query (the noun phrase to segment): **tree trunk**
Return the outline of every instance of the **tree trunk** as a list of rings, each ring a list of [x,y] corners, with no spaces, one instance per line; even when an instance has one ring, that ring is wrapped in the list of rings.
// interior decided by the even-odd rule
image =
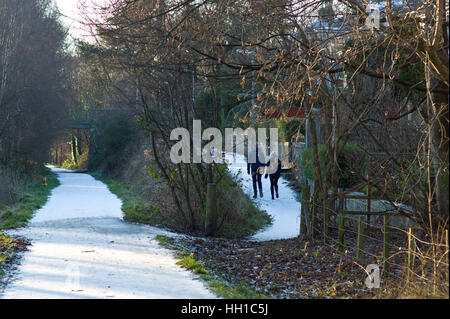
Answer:
[[[449,175],[449,116],[447,95],[440,93],[431,93],[436,114],[430,124],[432,125],[431,130],[432,158],[434,169],[436,188],[436,201],[438,212],[441,215],[445,218],[449,216],[449,189],[448,185]],[[436,87],[445,89],[444,83],[438,83]],[[431,82],[432,83],[437,81],[432,79]]]
[[[75,135],[73,133],[71,137],[71,142],[72,158],[74,162],[77,166],[78,163],[77,152],[77,139]]]

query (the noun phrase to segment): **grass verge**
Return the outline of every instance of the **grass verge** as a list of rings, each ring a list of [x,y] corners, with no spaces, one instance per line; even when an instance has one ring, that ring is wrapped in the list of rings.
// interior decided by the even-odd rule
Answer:
[[[0,291],[2,290],[7,280],[7,272],[12,266],[17,258],[19,252],[25,250],[29,242],[22,238],[15,238],[3,233],[1,229],[12,229],[26,226],[36,210],[42,207],[47,201],[51,193],[52,189],[56,187],[60,184],[56,174],[52,172],[48,168],[44,168],[42,176],[46,178],[46,186],[41,182],[35,184],[27,188],[21,200],[13,205],[0,207]]]
[[[8,280],[8,272],[12,269],[12,265],[18,260],[18,254],[22,251],[27,250],[27,247],[30,243],[26,240],[22,238],[13,238],[5,234],[0,231],[0,292],[2,292]]]
[[[159,205],[153,205],[147,201],[128,184],[96,174],[91,174],[93,177],[107,185],[111,192],[121,199],[122,203],[122,207],[121,208],[124,213],[124,220],[135,223],[139,223],[157,226],[170,227],[168,223],[158,216],[159,209]]]
[[[269,297],[255,291],[249,284],[240,280],[234,280],[234,278],[227,278],[222,274],[214,270],[208,266],[208,261],[203,261],[197,260],[194,253],[190,250],[188,245],[180,239],[176,239],[162,235],[157,235],[155,238],[161,246],[174,252],[175,256],[178,260],[177,264],[189,270],[195,274],[202,280],[205,282],[209,289],[218,296],[227,299],[264,299]]]
[[[97,173],[93,173],[92,176],[107,185],[110,191],[122,200],[122,206],[121,208],[124,213],[124,220],[129,222],[145,224],[162,227],[169,229],[176,232],[187,232],[174,217],[164,215],[164,209],[157,204],[155,205],[140,192],[136,186],[114,179],[108,178]],[[238,239],[250,236],[272,223],[272,217],[265,212],[261,210],[249,199],[247,200],[245,213],[235,215],[239,218],[230,219],[226,221],[221,221],[222,226],[220,231],[216,235],[217,237]],[[198,232],[191,235],[202,236],[201,229]],[[220,210],[221,206],[217,208]]]
[[[47,185],[45,185],[41,182],[35,184],[29,187],[24,194],[23,198],[16,204],[9,206],[5,206],[0,209],[0,229],[11,229],[25,227],[35,211],[43,206],[47,202],[52,190],[60,184],[56,174],[52,172],[46,167],[43,174],[47,181]]]

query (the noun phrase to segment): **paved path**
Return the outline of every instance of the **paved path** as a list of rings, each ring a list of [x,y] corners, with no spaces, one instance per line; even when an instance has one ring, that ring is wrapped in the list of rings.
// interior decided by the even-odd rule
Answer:
[[[278,183],[280,197],[272,201],[270,191],[270,181],[263,176],[262,180],[264,197],[252,200],[261,208],[273,217],[273,224],[265,229],[256,233],[250,240],[263,241],[298,237],[300,228],[300,211],[301,205],[296,199],[296,193],[288,185],[288,181],[281,177]],[[245,157],[236,153],[234,159],[232,154],[226,154],[226,159],[229,164],[230,171],[234,174],[238,174],[242,179],[242,188],[252,199],[253,195],[252,179],[247,173],[247,165]]]
[[[60,169],[51,168],[58,173],[61,185],[55,189],[46,205],[35,214],[28,227],[8,232],[9,234],[25,236],[33,242],[29,251],[25,252],[14,278],[0,297],[5,298],[40,298],[169,298],[173,299],[186,298],[216,298],[190,272],[177,266],[171,252],[159,246],[154,239],[157,234],[175,235],[154,227],[127,223],[122,220],[121,201],[109,191],[105,185],[87,174],[70,173]]]

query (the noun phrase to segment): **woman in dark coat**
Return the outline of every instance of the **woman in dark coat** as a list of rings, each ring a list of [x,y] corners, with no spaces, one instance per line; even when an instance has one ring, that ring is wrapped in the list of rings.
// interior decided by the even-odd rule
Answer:
[[[275,152],[273,152],[270,157],[270,163],[267,167],[265,176],[266,180],[269,176],[270,178],[270,189],[272,197],[272,200],[274,200],[274,193],[276,193],[276,197],[279,198],[278,185],[278,181],[280,177],[281,173],[281,162],[278,156]]]
[[[257,199],[257,185],[260,193],[260,197],[263,197],[262,183],[261,179],[262,175],[264,172],[264,166],[266,166],[264,157],[264,153],[265,152],[261,151],[257,146],[255,150],[254,157],[255,161],[251,163],[249,160],[251,158],[250,154],[249,156],[247,164],[247,172],[252,175],[252,179],[254,195],[253,198]]]

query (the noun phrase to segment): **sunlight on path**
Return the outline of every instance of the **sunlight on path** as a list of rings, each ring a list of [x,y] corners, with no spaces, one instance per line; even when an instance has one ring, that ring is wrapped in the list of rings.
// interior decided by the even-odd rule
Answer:
[[[6,298],[169,298],[216,298],[192,274],[176,265],[176,261],[170,251],[160,247],[154,238],[157,234],[174,235],[154,227],[127,223],[122,220],[121,201],[109,191],[105,185],[87,174],[69,173],[53,168],[58,174],[61,185],[54,190],[47,204],[37,212],[28,227],[8,232],[9,234],[25,236],[33,242],[30,251],[24,253],[21,264],[1,297]]]

